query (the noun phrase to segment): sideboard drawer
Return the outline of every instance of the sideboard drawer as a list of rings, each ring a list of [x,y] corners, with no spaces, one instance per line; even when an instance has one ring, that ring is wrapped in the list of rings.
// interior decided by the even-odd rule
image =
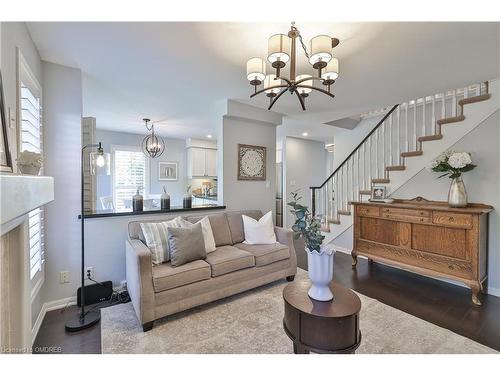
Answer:
[[[430,223],[432,219],[428,216],[424,216],[422,217],[409,215],[399,214],[383,213],[381,218],[392,220],[408,222],[417,223]]]
[[[433,211],[433,223],[435,224],[453,227],[464,228],[468,228],[468,229],[472,228],[472,216],[470,215],[450,212]]]
[[[366,206],[361,205],[357,206],[357,214],[360,216],[379,217],[380,215],[380,207]]]
[[[392,208],[384,207],[382,210],[383,215],[384,214],[399,215],[409,216],[424,217],[429,217],[430,215],[430,211],[426,210],[407,209],[405,208]]]

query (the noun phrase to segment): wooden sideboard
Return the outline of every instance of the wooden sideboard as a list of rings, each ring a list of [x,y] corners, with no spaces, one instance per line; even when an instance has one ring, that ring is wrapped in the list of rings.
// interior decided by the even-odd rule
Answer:
[[[410,200],[396,200],[392,203],[360,202],[352,202],[354,209],[354,238],[352,254],[355,269],[358,255],[366,256],[370,260],[395,266],[424,275],[451,279],[462,282],[472,289],[472,302],[476,305],[481,305],[479,293],[484,291],[487,275],[487,246],[488,214],[494,207],[481,204],[470,204],[465,208],[450,208],[446,202],[429,201],[420,197]]]

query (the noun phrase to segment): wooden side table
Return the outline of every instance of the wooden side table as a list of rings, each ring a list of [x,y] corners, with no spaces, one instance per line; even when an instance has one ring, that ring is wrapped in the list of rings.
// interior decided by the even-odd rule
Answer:
[[[329,285],[334,296],[333,301],[322,302],[311,299],[307,293],[311,285],[309,280],[296,281],[287,285],[284,289],[283,294],[285,309],[283,324],[285,332],[292,341],[295,354],[307,354],[311,351],[318,353],[341,354],[353,354],[360,344],[361,340],[361,333],[359,329],[359,314],[361,307],[361,302],[359,298],[353,291],[333,282]]]

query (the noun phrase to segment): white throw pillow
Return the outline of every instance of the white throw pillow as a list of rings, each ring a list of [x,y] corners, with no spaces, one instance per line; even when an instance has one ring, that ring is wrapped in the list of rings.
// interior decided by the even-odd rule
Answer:
[[[277,242],[274,227],[272,215],[272,211],[270,211],[263,216],[258,221],[252,218],[242,214],[245,237],[244,243],[249,244],[273,244]]]
[[[209,218],[206,216],[200,220],[196,223],[192,223],[180,217],[176,218],[178,225],[182,228],[189,228],[197,223],[201,223],[202,230],[205,246],[206,253],[212,252],[216,250],[216,246],[214,237]]]
[[[167,229],[170,227],[179,227],[177,218],[170,221],[147,223],[140,223],[141,228],[147,245],[152,254],[152,263],[155,265],[159,265],[170,260],[170,256],[167,235]]]

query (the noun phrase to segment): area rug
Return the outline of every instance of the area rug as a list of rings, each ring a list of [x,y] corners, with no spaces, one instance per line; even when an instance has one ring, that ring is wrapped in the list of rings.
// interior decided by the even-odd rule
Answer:
[[[276,354],[284,354],[293,353],[292,343],[282,328],[283,308],[282,291],[287,282],[283,280],[234,296],[164,318],[155,322],[153,329],[144,333],[134,311],[131,303],[113,306],[101,310],[102,353],[161,353]],[[448,330],[432,324],[358,293],[362,304],[360,316],[360,328],[362,332],[362,342],[356,353],[368,354],[385,353],[457,353],[472,354],[497,353],[494,350]],[[300,269],[296,277],[300,279],[307,279],[307,273]]]

